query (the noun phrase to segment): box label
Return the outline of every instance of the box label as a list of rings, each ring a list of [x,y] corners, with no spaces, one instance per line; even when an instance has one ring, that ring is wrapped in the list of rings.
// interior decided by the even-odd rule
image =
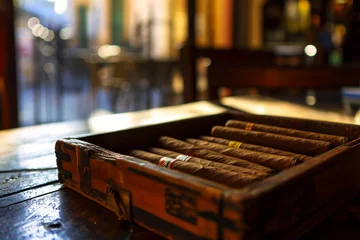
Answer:
[[[180,219],[188,222],[195,225],[197,224],[197,203],[196,198],[190,196],[183,193],[183,192],[170,188],[166,188],[165,191],[165,203],[166,213],[167,213]]]

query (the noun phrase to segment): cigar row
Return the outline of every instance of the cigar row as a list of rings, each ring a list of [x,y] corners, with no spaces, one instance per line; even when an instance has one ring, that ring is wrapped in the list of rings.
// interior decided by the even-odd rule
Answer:
[[[248,174],[239,174],[236,172],[224,169],[208,166],[206,166],[191,162],[173,158],[165,157],[161,155],[156,154],[139,150],[133,150],[129,152],[131,155],[140,159],[154,163],[160,166],[175,170],[192,175],[203,178],[226,185],[232,187],[237,188],[241,188],[249,184],[258,180],[263,179],[259,176]]]
[[[345,137],[326,134],[307,131],[304,131],[293,129],[278,127],[255,123],[245,122],[237,120],[228,120],[225,125],[227,127],[242,129],[252,131],[271,133],[287,136],[316,140],[328,142],[332,143],[335,147],[344,144],[349,140]]]
[[[247,168],[238,166],[230,165],[219,162],[210,161],[205,159],[191,156],[178,153],[179,152],[170,151],[165,149],[157,148],[149,148],[150,152],[160,155],[184,161],[189,162],[195,163],[203,166],[207,166],[212,167],[219,168],[231,171],[242,174],[247,174],[254,175],[260,177],[265,177],[270,176],[271,171],[259,171],[255,169]]]
[[[224,146],[220,144],[207,142],[202,140],[192,139],[186,139],[186,141],[195,145],[205,147],[203,148],[209,149],[228,156],[239,158],[255,163],[265,166],[272,169],[278,170],[280,171],[291,167],[301,162],[300,160],[292,157],[275,155],[273,154],[259,152],[245,149],[237,148],[232,148]]]
[[[311,157],[306,155],[300,154],[295,153],[282,150],[280,150],[273,148],[256,145],[246,143],[242,142],[229,140],[227,139],[208,136],[200,136],[199,138],[206,141],[221,144],[225,146],[231,147],[234,148],[241,148],[260,152],[273,154],[281,156],[286,156],[290,157],[295,158],[301,161],[306,161],[311,159]]]
[[[238,141],[245,142],[251,144],[259,145],[263,146],[296,153],[311,156],[315,156],[323,153],[333,148],[333,144],[329,142],[289,136],[282,135],[264,132],[260,132],[249,130],[244,130],[236,128],[219,126],[212,127],[212,136],[217,137]]]
[[[292,167],[305,161],[311,161],[312,157],[323,153],[336,146],[346,143],[349,140],[345,137],[284,128],[240,121],[230,120],[223,126],[216,126],[211,129],[212,136],[200,136],[197,138],[189,138],[180,140],[171,137],[163,136],[159,138],[156,147],[151,147],[145,151],[141,150],[134,150],[130,151],[130,155],[145,161],[151,162],[162,167],[182,172],[206,179],[235,188],[240,188],[270,176],[278,172]]]
[[[193,144],[169,137],[164,136],[159,138],[159,145],[164,148],[184,154],[206,159],[212,161],[230,165],[237,166],[267,173],[272,173],[273,170],[265,166],[239,158],[234,157],[225,155],[208,149],[202,146],[197,146]]]

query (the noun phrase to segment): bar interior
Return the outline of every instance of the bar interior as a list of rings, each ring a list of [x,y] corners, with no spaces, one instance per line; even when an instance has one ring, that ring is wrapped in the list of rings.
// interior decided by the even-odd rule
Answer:
[[[360,239],[360,43],[360,1],[356,0],[0,0],[0,239],[239,239]]]

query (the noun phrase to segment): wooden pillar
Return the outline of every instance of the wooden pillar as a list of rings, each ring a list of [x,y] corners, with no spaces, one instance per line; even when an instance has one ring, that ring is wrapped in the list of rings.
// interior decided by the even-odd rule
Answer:
[[[195,24],[196,4],[196,0],[187,0],[188,16],[188,38],[185,46],[182,50],[181,55],[181,60],[184,83],[184,95],[183,93],[185,103],[192,102],[196,100],[197,91],[196,86],[197,75],[196,72],[196,52],[195,39],[196,41],[195,32]]]
[[[190,45],[195,45],[196,38],[195,35],[195,24],[196,6],[196,0],[189,0],[187,1],[188,15],[188,37],[187,44]]]
[[[233,29],[233,35],[234,47],[243,48],[262,48],[262,10],[264,3],[265,5],[266,0],[245,0],[237,1],[235,0],[233,12],[234,16]]]
[[[0,48],[2,51],[0,55],[0,102],[1,106],[0,111],[0,125],[1,123],[0,129],[4,129],[18,127],[18,102],[16,70],[15,55],[15,47],[14,24],[14,12],[12,0],[0,0]]]

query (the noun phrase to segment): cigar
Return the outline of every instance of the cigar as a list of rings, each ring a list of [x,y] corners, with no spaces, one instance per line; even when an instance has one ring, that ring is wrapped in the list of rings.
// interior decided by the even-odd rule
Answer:
[[[347,142],[348,140],[346,137],[326,134],[319,133],[299,130],[279,127],[275,126],[266,125],[235,120],[228,120],[225,126],[228,127],[243,129],[247,130],[252,131],[264,132],[296,137],[310,139],[323,141],[332,143],[335,147],[343,144]]]
[[[163,149],[159,148],[149,148],[150,152],[172,158],[178,159],[183,161],[190,162],[206,166],[224,169],[226,170],[233,171],[240,174],[247,174],[254,175],[260,178],[264,178],[265,177],[270,176],[270,174],[261,172],[246,168],[215,162],[200,158],[187,155],[184,155],[176,152]]]
[[[281,156],[286,156],[290,157],[295,158],[301,161],[307,161],[312,159],[312,157],[300,154],[290,152],[273,148],[256,145],[245,143],[244,142],[232,141],[227,139],[219,138],[208,136],[200,136],[199,138],[206,141],[220,144],[225,145],[232,148],[241,148],[255,151],[273,154]]]
[[[332,148],[332,144],[328,142],[323,141],[300,138],[281,135],[277,134],[260,132],[243,130],[235,128],[225,127],[220,126],[216,126],[212,128],[212,136],[216,137],[225,138],[231,140],[240,141],[246,142],[252,144],[265,146],[306,155],[315,156],[324,153]]]
[[[273,170],[269,168],[249,161],[242,159],[229,156],[201,147],[182,141],[169,137],[163,136],[159,138],[159,143],[163,148],[174,151],[184,154],[205,159],[208,160],[230,165],[237,166],[250,169],[264,173],[268,174],[272,174]]]
[[[280,171],[291,167],[297,164],[301,163],[301,161],[295,158],[288,157],[254,151],[245,149],[237,148],[231,148],[215,143],[211,143],[206,141],[194,139],[186,139],[187,142],[221,153],[225,155],[243,159],[260,164],[267,167]]]
[[[131,150],[130,155],[137,158],[157,164],[162,167],[177,170],[181,172],[193,175],[199,177],[203,178],[235,188],[240,188],[245,186],[258,180],[255,176],[250,175],[246,174],[239,174],[235,172],[208,166],[204,166],[194,163],[184,161],[177,159],[166,157],[160,155],[147,152],[139,150]]]

